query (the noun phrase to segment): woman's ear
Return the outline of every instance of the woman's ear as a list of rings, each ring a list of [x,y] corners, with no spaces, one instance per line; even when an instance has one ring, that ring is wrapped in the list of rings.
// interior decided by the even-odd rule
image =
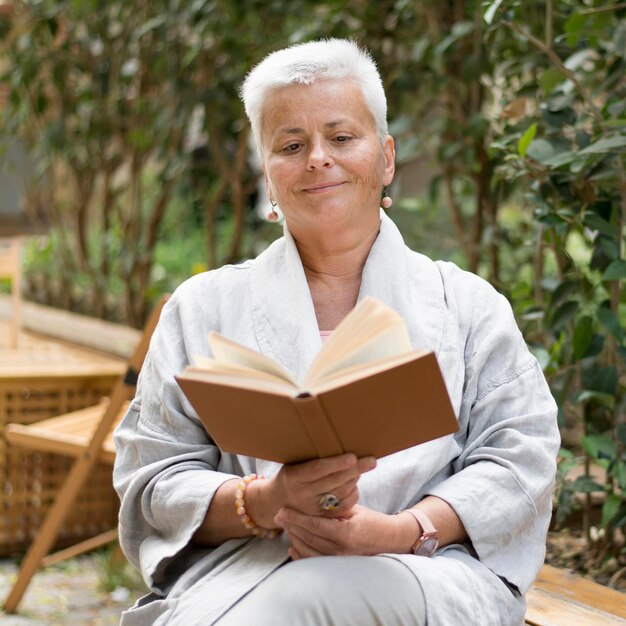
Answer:
[[[393,137],[391,135],[387,135],[383,145],[383,149],[385,161],[385,166],[383,178],[383,182],[385,186],[391,184],[395,173],[395,145]]]

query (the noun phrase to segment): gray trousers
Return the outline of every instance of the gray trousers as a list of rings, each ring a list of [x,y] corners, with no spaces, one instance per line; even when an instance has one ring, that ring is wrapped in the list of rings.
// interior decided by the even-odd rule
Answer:
[[[287,563],[275,571],[234,605],[216,622],[215,626],[419,626],[426,625],[424,596],[419,582],[409,568],[392,558],[381,556],[347,556],[337,557],[328,556],[317,558],[309,558]]]

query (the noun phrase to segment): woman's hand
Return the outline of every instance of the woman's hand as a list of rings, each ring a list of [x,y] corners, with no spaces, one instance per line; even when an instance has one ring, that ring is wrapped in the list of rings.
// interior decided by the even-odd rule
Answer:
[[[337,518],[347,516],[359,500],[357,483],[362,473],[369,471],[377,465],[374,457],[359,458],[350,453],[337,456],[318,459],[296,464],[285,465],[274,475],[266,481],[254,481],[249,485],[246,496],[247,509],[257,524],[266,528],[272,528],[276,526],[274,519],[279,509],[286,508],[311,516],[323,516],[327,518]],[[333,511],[324,512],[320,509],[319,500],[325,494],[332,494],[340,499],[340,505]]]
[[[293,560],[314,556],[333,555],[372,555],[385,552],[404,553],[408,551],[415,538],[418,528],[414,521],[405,516],[389,515],[378,512],[356,504],[346,517],[338,518],[328,518],[318,514],[310,515],[288,508],[282,508],[275,518],[275,525],[284,528],[288,534],[291,545],[289,553]]]

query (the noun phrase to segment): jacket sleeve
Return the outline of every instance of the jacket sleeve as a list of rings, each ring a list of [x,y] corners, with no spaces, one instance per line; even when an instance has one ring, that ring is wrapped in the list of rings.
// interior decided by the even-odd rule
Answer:
[[[164,593],[176,578],[175,571],[182,565],[191,537],[203,520],[213,495],[220,485],[234,476],[237,469],[221,458],[219,450],[212,442],[173,378],[189,363],[188,346],[196,353],[206,352],[206,320],[201,319],[200,309],[190,304],[183,293],[192,291],[189,286],[184,286],[173,295],[164,308],[140,376],[137,394],[115,434],[116,458],[114,469],[114,485],[121,499],[119,526],[120,543],[129,560],[141,571],[146,581],[153,590]]]
[[[528,350],[506,299],[480,279],[457,271],[447,279],[457,286],[449,291],[449,306],[458,308],[457,317],[464,341],[465,374],[459,419],[460,429],[458,435],[462,450],[455,462],[453,475],[430,490],[430,494],[442,498],[453,507],[461,519],[480,560],[524,594],[528,590],[544,561],[546,536],[551,514],[551,496],[560,441],[556,417],[557,409],[539,365]]]

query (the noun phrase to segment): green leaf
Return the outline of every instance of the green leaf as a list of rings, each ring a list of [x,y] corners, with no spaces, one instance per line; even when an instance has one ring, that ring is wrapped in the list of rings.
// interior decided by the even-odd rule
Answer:
[[[574,358],[577,360],[583,358],[591,342],[593,334],[593,322],[592,318],[588,316],[584,316],[578,320],[574,331],[573,340]]]
[[[621,490],[626,493],[626,461],[618,461],[616,465],[615,472],[616,477]]]
[[[607,527],[612,519],[614,518],[619,510],[622,500],[620,496],[616,494],[609,494],[606,498],[602,508],[601,527]]]
[[[550,328],[554,331],[558,330],[564,326],[575,314],[579,306],[578,302],[572,301],[568,301],[560,305],[554,312],[550,324]]]
[[[582,444],[584,449],[588,455],[595,459],[613,459],[616,455],[616,449],[614,443],[608,435],[604,434],[597,434],[582,437]]]
[[[567,36],[567,43],[570,48],[575,48],[581,37],[584,31],[586,23],[586,17],[578,12],[574,12],[566,21],[564,25],[564,29]]]
[[[607,281],[620,280],[626,278],[626,260],[621,259],[617,259],[612,261],[606,269],[602,277],[602,280]]]
[[[584,390],[575,394],[573,398],[574,404],[580,404],[589,402],[593,402],[602,406],[612,409],[615,403],[615,395],[604,392],[588,390]]]
[[[593,363],[583,371],[583,388],[604,393],[614,397],[617,390],[617,380],[618,382],[617,369],[615,366],[602,366],[598,363]]]
[[[570,280],[566,280],[558,284],[558,285],[554,290],[551,295],[551,303],[553,306],[562,301],[566,297],[571,294],[577,291],[578,287],[578,283],[574,281]]]
[[[549,167],[556,168],[566,165],[570,164],[578,159],[578,155],[576,152],[566,151],[557,154],[543,161],[543,164]]]
[[[495,15],[502,4],[503,0],[495,0],[487,9],[484,14],[484,20],[486,24],[491,25],[493,22]]]
[[[620,252],[618,243],[614,239],[603,236],[599,236],[596,241],[596,243],[600,248],[604,254],[609,259],[613,260],[618,258]]]
[[[541,367],[542,371],[545,371],[551,362],[551,358],[549,352],[544,348],[540,346],[529,346],[529,350],[535,357],[539,363]]]
[[[604,492],[604,487],[593,480],[588,476],[580,476],[574,481],[572,483],[570,487],[572,491],[582,492],[586,493],[599,492]]]
[[[623,21],[617,25],[613,34],[613,40],[614,50],[615,54],[623,59],[626,59],[626,22]]]
[[[538,162],[542,163],[554,156],[556,152],[555,147],[548,141],[544,139],[534,139],[531,143],[526,152],[526,156],[532,158]]]
[[[615,136],[604,138],[596,142],[591,144],[579,152],[582,154],[601,154],[608,153],[620,148],[626,148],[626,136],[622,135],[615,135]]]
[[[598,319],[603,326],[620,342],[622,342],[624,334],[624,330],[621,325],[619,319],[613,311],[605,306],[598,309],[597,314]]]
[[[554,68],[547,68],[541,75],[539,79],[539,85],[546,96],[552,92],[557,86],[566,80],[566,76],[560,71]]]
[[[537,129],[537,123],[533,123],[524,133],[520,139],[517,146],[519,156],[525,157],[529,146],[532,141],[535,137]]]
[[[587,210],[584,215],[584,224],[593,230],[595,230],[613,239],[619,235],[617,229],[607,221],[597,214],[591,211]]]

